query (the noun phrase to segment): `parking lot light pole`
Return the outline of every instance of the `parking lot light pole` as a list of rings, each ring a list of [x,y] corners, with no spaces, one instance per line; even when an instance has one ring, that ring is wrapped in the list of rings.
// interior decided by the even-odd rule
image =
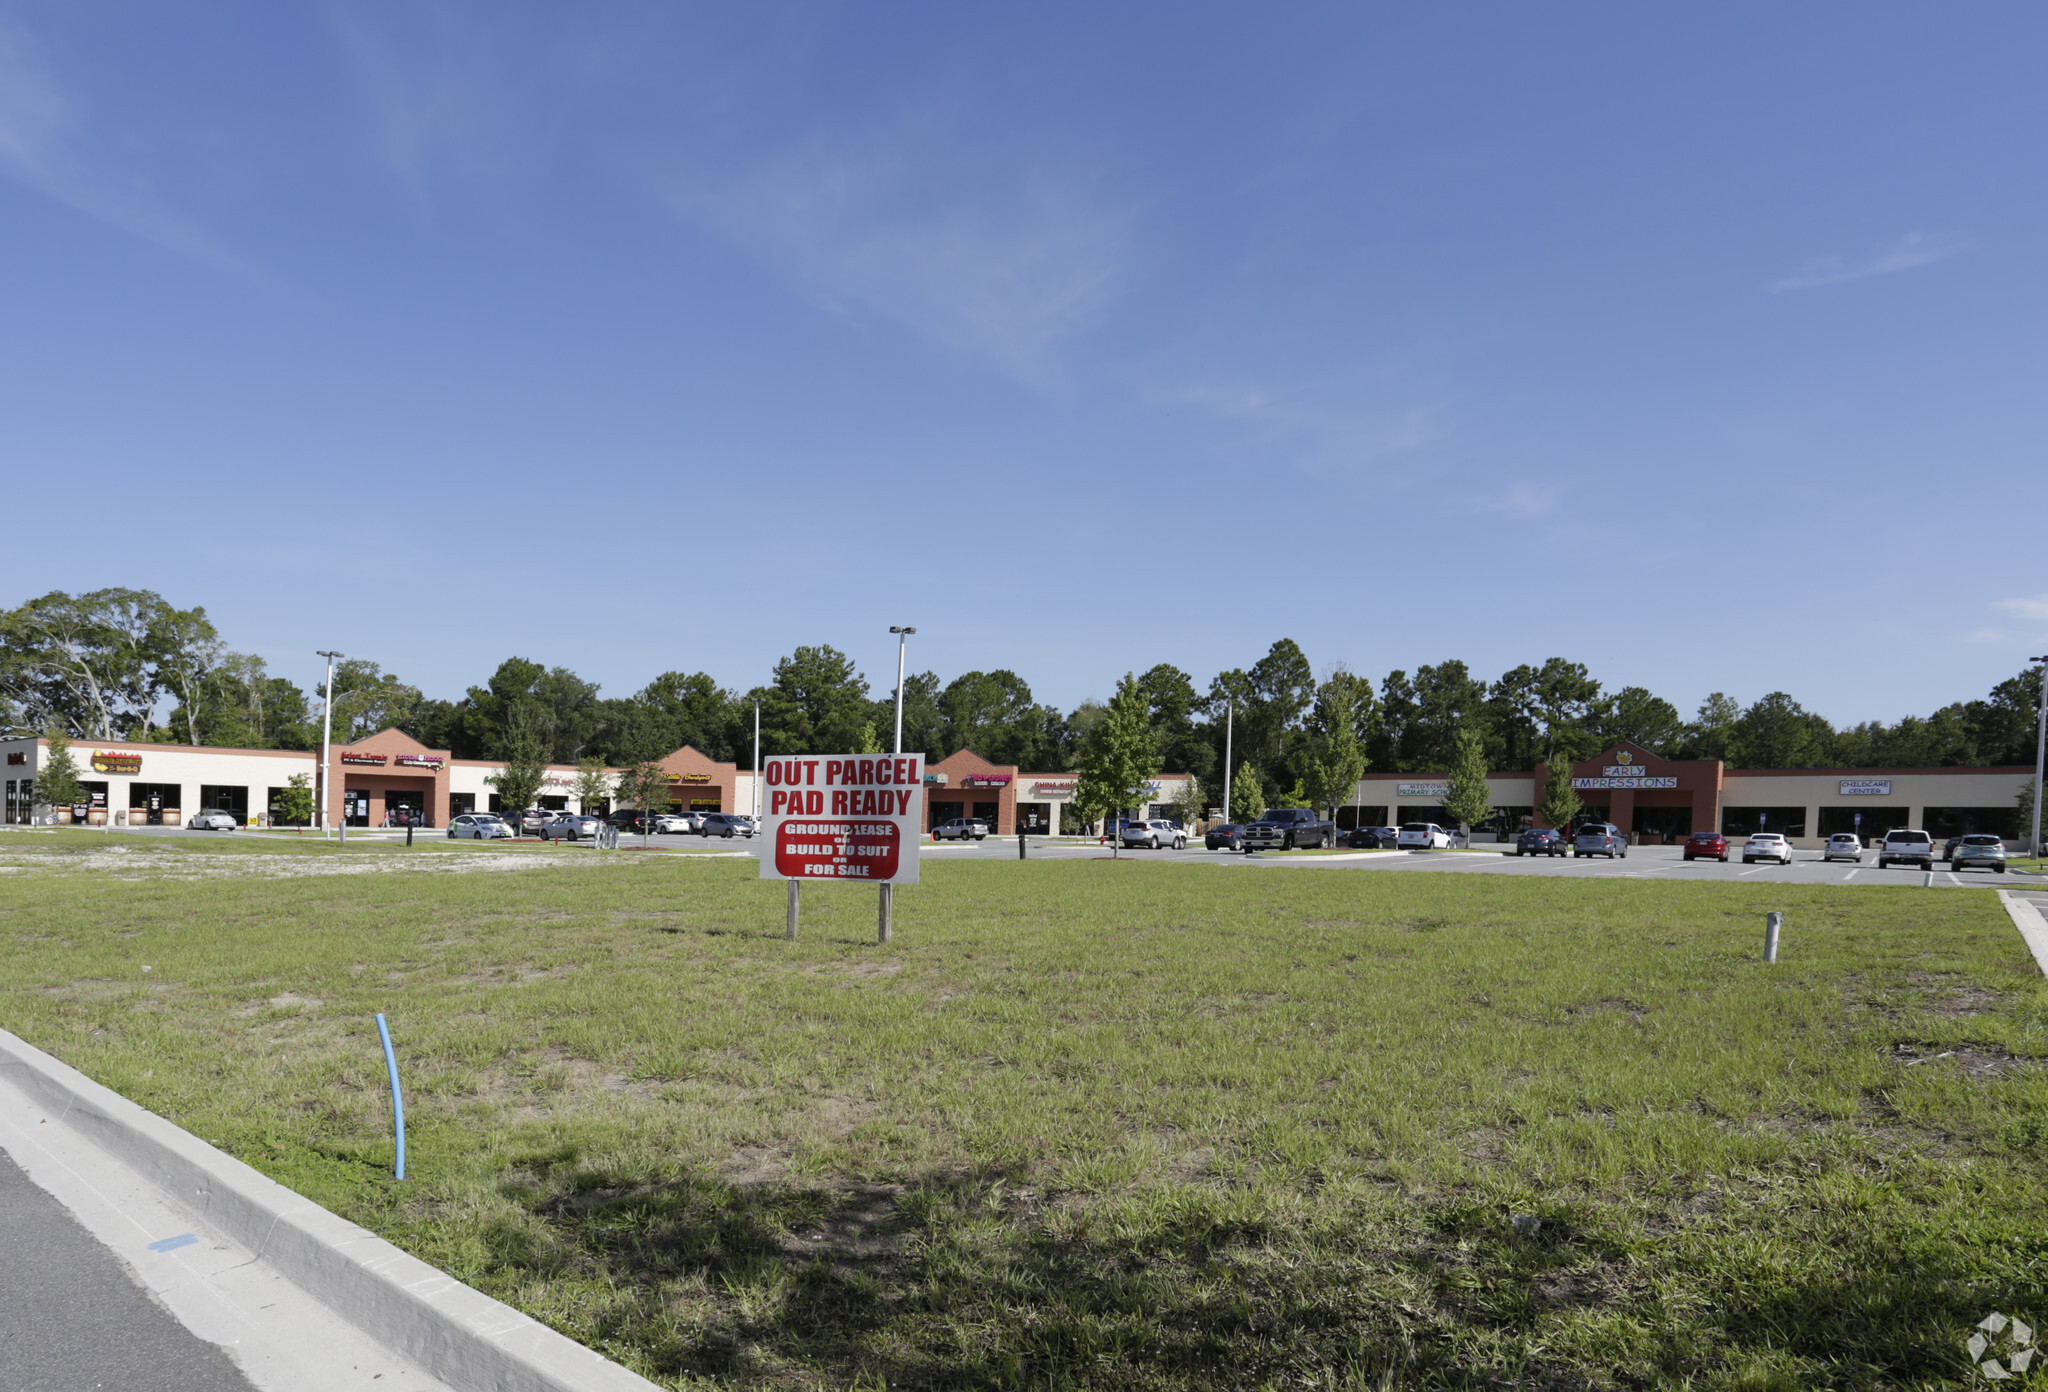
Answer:
[[[899,637],[898,680],[896,686],[894,733],[894,754],[902,754],[902,733],[907,637],[917,631],[913,626],[891,626],[889,631]],[[892,885],[885,883],[880,886],[878,929],[878,944],[890,943],[892,933]]]
[[[1225,825],[1231,824],[1233,820],[1231,797],[1231,789],[1234,723],[1234,698],[1227,700],[1226,717],[1226,747],[1224,777],[1224,799],[1222,811],[1222,820]]]
[[[2042,828],[2042,796],[2044,784],[2044,772],[2048,772],[2048,655],[2030,659],[2042,666],[2042,693],[2040,699],[2037,726],[2037,762],[2032,803],[2032,821],[2030,851],[2036,858],[2042,854],[2041,840]]]
[[[320,772],[321,778],[319,816],[319,824],[324,836],[328,826],[328,801],[331,796],[332,770],[331,737],[332,693],[334,662],[345,655],[334,651],[318,650],[316,654],[327,658],[327,667],[323,721],[323,734]],[[345,825],[341,834],[345,840]]]

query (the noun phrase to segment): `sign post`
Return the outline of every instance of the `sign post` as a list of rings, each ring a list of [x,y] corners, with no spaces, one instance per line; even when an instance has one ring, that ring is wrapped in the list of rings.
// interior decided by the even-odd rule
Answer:
[[[888,892],[894,885],[918,883],[923,812],[923,754],[904,755],[774,756],[763,761],[762,786],[767,801],[759,854],[760,878],[790,881],[786,934],[795,937],[801,886],[804,881],[875,884],[884,889],[883,914],[888,915]],[[878,934],[879,941],[888,942],[890,925],[885,915]]]

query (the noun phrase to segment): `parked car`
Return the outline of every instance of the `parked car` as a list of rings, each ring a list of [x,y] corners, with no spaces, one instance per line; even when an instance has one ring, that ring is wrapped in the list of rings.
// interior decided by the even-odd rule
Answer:
[[[1923,830],[1895,829],[1888,832],[1878,849],[1877,864],[1881,870],[1896,862],[1912,863],[1924,870],[1932,870],[1935,853],[1931,836]]]
[[[1629,849],[1626,836],[1617,825],[1609,823],[1586,823],[1578,827],[1573,843],[1573,858],[1603,855],[1611,859],[1626,858]]]
[[[1830,836],[1823,848],[1823,862],[1831,862],[1841,857],[1860,864],[1863,847],[1860,837],[1853,833],[1837,833]]]
[[[1687,838],[1682,855],[1683,860],[1689,861],[1700,858],[1713,858],[1725,864],[1729,857],[1728,844],[1724,835],[1718,832],[1703,831],[1693,833]]]
[[[208,810],[196,813],[187,819],[185,824],[188,828],[210,830],[235,830],[239,824],[232,814],[217,810]]]
[[[701,814],[685,813],[660,814],[655,817],[653,827],[654,834],[678,834],[695,833]]]
[[[1170,821],[1162,820],[1128,822],[1120,833],[1121,844],[1126,847],[1141,846],[1151,849],[1171,848],[1180,849],[1185,847],[1186,838]]]
[[[628,808],[615,810],[602,819],[605,823],[623,832],[643,833],[650,829],[647,814],[637,809]]]
[[[520,815],[518,824],[521,834],[538,834],[547,823],[559,814],[556,810],[543,808],[529,810]]]
[[[1516,838],[1516,856],[1541,855],[1560,857],[1566,854],[1567,844],[1563,831],[1557,829],[1532,827],[1525,830]]]
[[[1343,843],[1350,849],[1393,849],[1399,834],[1392,829],[1369,826],[1361,826],[1346,832]]]
[[[1778,833],[1759,832],[1751,835],[1744,844],[1741,863],[1751,864],[1759,860],[1775,860],[1784,865],[1791,865],[1793,858],[1792,847],[1785,836]]]
[[[730,839],[736,836],[751,838],[755,835],[755,826],[750,818],[738,814],[710,813],[704,816],[698,830],[698,835],[709,838],[714,836]]]
[[[554,817],[540,828],[539,834],[543,840],[574,840],[594,839],[604,823],[598,817],[577,813],[562,813]]]
[[[1217,849],[1239,850],[1241,847],[1243,828],[1241,824],[1221,824],[1211,827],[1205,834],[1205,847],[1212,850]]]
[[[991,832],[986,821],[974,818],[954,818],[938,825],[932,832],[934,840],[984,840]]]
[[[1423,822],[1409,822],[1401,825],[1397,833],[1397,844],[1400,849],[1413,850],[1448,849],[1452,844],[1452,835],[1438,824]]]
[[[465,813],[453,818],[447,830],[449,839],[500,839],[512,837],[514,833],[512,828],[496,814],[486,813]]]
[[[1274,808],[1244,826],[1243,845],[1247,853],[1261,849],[1288,849],[1302,847],[1333,847],[1336,839],[1335,823],[1320,820],[1311,808]]]
[[[1953,868],[1957,873],[1967,868],[1989,868],[2002,875],[2006,870],[2006,853],[2002,838],[1992,834],[1967,834],[1960,838],[1952,856]]]

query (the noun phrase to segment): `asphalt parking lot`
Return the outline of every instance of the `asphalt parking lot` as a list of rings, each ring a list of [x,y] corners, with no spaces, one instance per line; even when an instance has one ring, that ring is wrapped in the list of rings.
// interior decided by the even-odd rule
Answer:
[[[1355,851],[1288,853],[1209,851],[1194,843],[1184,850],[1127,850],[1120,853],[1126,858],[1209,864],[1248,870],[1336,869],[1404,873],[1531,875],[1631,879],[1684,879],[1791,882],[1801,884],[1898,885],[1946,887],[2017,887],[2041,882],[2033,875],[1973,870],[1959,874],[1939,865],[1930,873],[1901,865],[1879,870],[1871,852],[1859,863],[1822,861],[1816,851],[1796,851],[1792,865],[1742,865],[1738,855],[1725,864],[1709,860],[1684,861],[1681,847],[1637,847],[1626,858],[1516,857],[1511,850],[1478,849],[1456,852]],[[928,858],[1017,858],[1016,838],[990,838],[980,843],[925,843],[922,853]],[[1032,840],[1027,851],[1031,858],[1096,858],[1110,855],[1109,846],[1088,842]]]
[[[1975,870],[1959,874],[1937,863],[1932,873],[1900,865],[1878,870],[1874,852],[1867,852],[1861,862],[1823,862],[1816,851],[1796,851],[1792,865],[1741,865],[1739,855],[1726,864],[1705,860],[1686,862],[1679,847],[1636,847],[1625,858],[1517,857],[1511,851],[1488,848],[1442,852],[1357,851],[1254,853],[1204,849],[1198,841],[1181,850],[1123,849],[1122,858],[1251,870],[1329,869],[1404,873],[1533,875],[1631,879],[1773,880],[1802,884],[1883,885],[2020,888],[2048,884],[2048,876]],[[991,837],[979,842],[925,841],[920,851],[926,859],[1018,859],[1018,838]],[[1096,859],[1111,856],[1111,847],[1092,840],[1027,837],[1029,859]],[[749,839],[705,841],[693,836],[653,836],[646,840],[648,849],[753,853],[759,843]],[[235,834],[153,827],[116,829],[112,835],[206,839],[221,839]],[[404,832],[382,829],[351,831],[351,840],[403,840]],[[445,829],[421,829],[419,836],[445,838]],[[641,837],[628,835],[625,845],[640,846]]]

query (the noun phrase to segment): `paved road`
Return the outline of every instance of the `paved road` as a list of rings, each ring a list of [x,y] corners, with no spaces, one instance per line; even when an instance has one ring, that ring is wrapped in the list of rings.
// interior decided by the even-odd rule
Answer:
[[[144,1291],[106,1248],[83,1229],[55,1199],[27,1178],[6,1153],[0,1151],[0,1230],[8,1234],[10,1254],[0,1266],[0,1391],[19,1392],[250,1392],[251,1386],[224,1350],[195,1336]]]
[[[1297,869],[1364,870],[1392,873],[1492,874],[1515,876],[1567,876],[1604,879],[1687,879],[1814,884],[1923,886],[1931,882],[1927,872],[1899,866],[1879,870],[1871,853],[1859,863],[1821,861],[1817,851],[1796,852],[1792,865],[1742,865],[1738,855],[1727,864],[1703,860],[1685,862],[1679,847],[1639,847],[1620,859],[1525,857],[1495,851],[1445,852],[1370,851],[1299,854],[1243,853],[1205,850],[1193,845],[1182,851],[1125,851],[1125,857],[1181,863],[1210,863],[1229,868],[1276,871]],[[2044,882],[2029,875],[1971,871],[1959,874],[1937,865],[1930,878],[1933,887],[2019,888]],[[927,860],[958,858],[1016,859],[1016,840],[991,838],[980,843],[925,844],[923,854]],[[1110,854],[1107,846],[1033,840],[1028,851],[1032,859],[1094,858]]]

